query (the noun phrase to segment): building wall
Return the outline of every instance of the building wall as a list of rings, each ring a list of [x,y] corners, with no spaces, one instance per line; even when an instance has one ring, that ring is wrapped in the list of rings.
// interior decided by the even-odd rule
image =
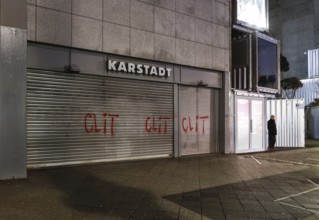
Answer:
[[[230,0],[225,0],[28,0],[28,40],[109,53],[129,56],[211,69],[229,71],[230,31]]]
[[[0,179],[25,178],[26,174],[26,62],[27,40],[27,33],[26,29],[27,25],[26,19],[27,15],[27,4],[26,0],[0,0]]]
[[[286,56],[290,64],[290,70],[282,74],[283,78],[294,76],[296,76],[302,79],[307,78],[307,54],[304,53],[308,51],[306,50],[317,48],[319,45],[319,2],[316,0],[270,0],[269,24],[271,33],[278,39],[281,41],[281,50],[283,55]]]

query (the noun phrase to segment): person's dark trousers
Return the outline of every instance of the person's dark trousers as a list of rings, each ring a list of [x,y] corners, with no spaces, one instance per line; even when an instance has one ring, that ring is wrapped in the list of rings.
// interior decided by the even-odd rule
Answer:
[[[269,135],[268,140],[269,148],[274,148],[274,146],[276,142],[276,136],[274,135]]]

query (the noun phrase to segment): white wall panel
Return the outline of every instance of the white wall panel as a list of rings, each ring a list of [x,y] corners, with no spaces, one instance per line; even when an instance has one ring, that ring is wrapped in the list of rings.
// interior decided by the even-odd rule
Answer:
[[[281,147],[305,147],[305,126],[304,101],[301,99],[284,99],[280,100],[267,100],[267,119],[268,121],[271,115],[276,115],[277,133],[277,141],[276,146]]]

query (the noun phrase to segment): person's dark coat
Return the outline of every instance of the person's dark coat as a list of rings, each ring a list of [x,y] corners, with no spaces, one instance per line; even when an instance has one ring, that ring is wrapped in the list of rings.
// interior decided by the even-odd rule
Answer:
[[[276,120],[270,119],[267,124],[268,126],[267,125],[268,129],[268,134],[271,135],[277,135],[277,130],[275,121]]]

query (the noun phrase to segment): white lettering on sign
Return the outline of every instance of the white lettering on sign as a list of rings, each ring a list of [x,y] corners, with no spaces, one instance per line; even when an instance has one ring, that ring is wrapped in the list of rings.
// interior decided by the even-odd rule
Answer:
[[[172,70],[171,68],[158,67],[154,66],[146,65],[142,64],[128,63],[122,61],[108,60],[107,64],[107,69],[108,71],[119,72],[123,72],[135,74],[140,74],[152,76],[165,77],[167,78],[170,77]]]

